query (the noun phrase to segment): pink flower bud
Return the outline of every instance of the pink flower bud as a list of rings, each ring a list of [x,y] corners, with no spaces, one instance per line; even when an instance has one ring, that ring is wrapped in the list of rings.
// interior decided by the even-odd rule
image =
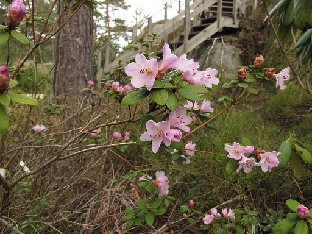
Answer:
[[[193,208],[195,204],[194,200],[190,200],[189,203],[189,208]]]
[[[91,132],[91,136],[92,138],[96,138],[101,132],[101,128],[97,128],[99,129],[96,129]]]
[[[111,85],[111,84],[107,81],[104,86],[105,86],[106,89],[110,89]]]
[[[113,138],[119,141],[119,140],[123,140],[121,139],[123,138],[121,133],[119,132],[114,132],[113,134]]]
[[[87,87],[90,89],[94,86],[94,82],[91,80],[90,79],[87,83]]]
[[[20,23],[23,19],[26,13],[26,8],[22,0],[14,0],[13,3],[9,5],[8,11],[8,15],[7,22],[9,30],[12,30],[16,28]]]
[[[112,90],[117,91],[119,88],[119,82],[113,82],[112,85]]]
[[[309,209],[303,205],[299,205],[297,208],[297,212],[300,218],[305,219],[309,217]]]
[[[254,152],[254,146],[245,146],[244,149],[244,153],[246,154],[250,154]]]
[[[39,124],[35,125],[32,129],[36,132],[41,132],[47,129],[46,128],[44,125],[37,125]]]
[[[125,132],[124,136],[124,140],[125,142],[129,141],[130,137],[130,132]]]
[[[125,92],[131,91],[132,89],[133,88],[129,85],[125,85],[124,88]]]
[[[0,93],[1,93],[5,92],[8,88],[9,87],[10,77],[9,70],[7,66],[0,66]]]

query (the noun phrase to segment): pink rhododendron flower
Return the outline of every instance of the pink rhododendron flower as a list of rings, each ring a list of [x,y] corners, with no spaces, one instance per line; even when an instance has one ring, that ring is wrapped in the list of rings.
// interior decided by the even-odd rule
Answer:
[[[193,104],[191,101],[187,101],[187,102],[188,103],[183,106],[187,109],[194,110],[199,110],[200,108],[197,102],[195,101]]]
[[[237,170],[235,171],[238,172],[242,169],[243,169],[245,173],[247,173],[251,172],[252,168],[256,165],[255,163],[255,159],[253,158],[247,158],[249,157],[242,156],[242,157],[239,162],[239,166]]]
[[[240,144],[235,142],[234,141],[233,146],[231,146],[226,144],[225,146],[225,150],[229,152],[229,154],[227,155],[229,158],[233,158],[237,160],[239,160],[244,156],[245,148],[244,146],[240,146]]]
[[[125,68],[125,72],[128,76],[132,77],[131,82],[132,85],[136,88],[140,88],[144,86],[146,86],[147,90],[151,90],[154,84],[156,76],[158,72],[158,64],[156,59],[152,59],[148,60],[146,58],[143,54],[139,54],[135,56],[135,63],[131,63],[126,66]]]
[[[92,130],[91,135],[92,138],[96,138],[101,132],[101,128],[96,129]]]
[[[107,83],[106,81],[104,86],[106,89],[110,89],[111,85],[110,82],[107,81]]]
[[[254,146],[245,146],[244,151],[245,154],[252,154],[254,151]]]
[[[87,83],[87,87],[90,89],[94,86],[94,82],[91,80],[90,79]]]
[[[5,92],[8,88],[9,87],[10,77],[9,70],[7,66],[0,66],[0,93],[1,93]]]
[[[26,13],[26,8],[22,0],[15,0],[9,5],[8,10],[8,19],[7,17],[8,28],[11,30],[15,29],[20,23],[23,19]]]
[[[169,68],[173,68],[175,67],[175,63],[177,62],[179,58],[175,55],[171,53],[171,49],[170,49],[168,44],[166,42],[163,47],[163,59],[159,68],[159,71],[163,73],[167,71]]]
[[[154,180],[154,184],[158,187],[159,191],[159,196],[166,197],[169,193],[169,182],[168,177],[164,174],[166,173],[162,171],[158,171],[154,174],[156,175],[156,179]]]
[[[191,142],[193,141],[189,141],[185,146],[186,155],[187,153],[189,156],[193,156],[195,152],[195,150],[196,144],[194,143]]]
[[[204,219],[203,217],[204,224],[212,224],[214,222],[215,218],[215,217],[216,216],[212,215],[205,214]]]
[[[114,139],[119,141],[122,140],[123,137],[122,136],[121,132],[117,132],[117,131],[113,133],[113,137]]]
[[[222,213],[224,218],[229,219],[235,219],[235,214],[232,209],[227,210],[227,208],[223,209],[222,208]]]
[[[189,208],[193,208],[195,205],[195,204],[194,200],[190,200],[189,203]]]
[[[212,208],[211,211],[211,215],[217,216],[221,216],[220,215],[217,210],[216,208]]]
[[[282,153],[279,152],[274,151],[270,152],[266,152],[262,154],[260,154],[261,159],[260,160],[258,164],[261,167],[262,171],[266,172],[270,172],[273,167],[278,167],[279,163],[279,161],[277,157]]]
[[[36,132],[41,132],[47,129],[46,128],[44,125],[37,125],[39,124],[35,125],[32,129]]]
[[[289,72],[290,68],[288,67],[286,68],[284,68],[280,73],[276,74],[275,73],[276,82],[277,80],[276,85],[276,89],[279,85],[280,87],[280,89],[283,90],[286,88],[286,84],[285,86],[284,81],[288,80],[290,79]]]
[[[180,130],[176,129],[171,129],[167,131],[166,134],[166,138],[170,140],[171,141],[180,142],[182,137],[182,132]]]
[[[189,132],[190,130],[191,129],[187,126],[186,125],[190,124],[193,120],[191,117],[186,115],[186,110],[184,107],[180,107],[175,110],[171,111],[169,115],[169,122],[170,126],[176,127],[186,132]]]
[[[211,102],[209,101],[203,101],[201,105],[200,110],[202,112],[207,113],[207,112],[211,113],[215,110],[211,107]]]
[[[309,209],[303,205],[299,205],[297,208],[297,212],[299,216],[301,219],[305,219],[309,217]]]
[[[215,76],[219,73],[218,72],[216,69],[207,68],[203,73],[203,78],[201,80],[201,85],[203,85],[207,87],[208,88],[212,88],[212,85],[217,85],[219,83],[219,79]]]
[[[125,142],[129,141],[130,137],[130,132],[125,132],[124,136],[124,140]]]
[[[119,82],[112,82],[112,90],[117,91],[118,90],[120,85],[119,86]]]
[[[125,85],[124,88],[125,92],[131,91],[132,89],[133,88],[129,85]]]
[[[183,74],[183,79],[187,81],[189,83],[195,85],[201,85],[203,76],[203,72],[202,71],[198,71],[192,70],[188,69],[190,70],[186,70]]]
[[[198,69],[199,67],[199,63],[194,61],[193,59],[188,59],[186,58],[186,54],[184,54],[180,56],[178,60],[175,64],[174,68],[183,72],[189,70],[193,71]]]
[[[143,132],[145,133],[141,134],[140,139],[142,141],[152,141],[152,151],[156,154],[162,142],[164,142],[166,146],[168,146],[172,143],[171,142],[167,137],[166,134],[169,130],[170,129],[170,125],[167,121],[163,121],[158,123],[154,122],[156,121],[150,120],[147,123],[146,121],[146,126],[147,132]]]

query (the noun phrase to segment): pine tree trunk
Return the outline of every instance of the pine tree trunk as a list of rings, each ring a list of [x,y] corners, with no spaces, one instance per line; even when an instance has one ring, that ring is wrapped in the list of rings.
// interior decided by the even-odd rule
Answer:
[[[93,18],[92,10],[85,6],[83,6],[64,27],[56,37],[55,52],[55,67],[54,94],[57,96],[64,95],[65,97],[72,96],[79,96],[81,92],[79,91],[86,86],[87,81],[92,79],[92,66],[93,44]],[[72,10],[68,10],[63,15],[60,21],[60,26],[70,15]],[[59,10],[64,8],[64,1],[60,0]],[[73,0],[69,5],[69,9],[74,2]]]

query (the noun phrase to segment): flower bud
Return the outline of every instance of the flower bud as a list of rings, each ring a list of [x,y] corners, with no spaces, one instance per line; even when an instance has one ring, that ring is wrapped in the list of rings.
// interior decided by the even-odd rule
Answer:
[[[256,56],[254,63],[254,66],[262,66],[264,63],[264,59],[262,55],[258,55],[260,56]]]
[[[245,146],[244,149],[244,153],[246,154],[250,154],[254,152],[254,146]]]
[[[14,30],[20,23],[23,19],[26,13],[26,8],[22,0],[14,0],[12,4],[9,5],[8,11],[8,15],[7,22],[9,30]]]
[[[119,88],[119,82],[113,82],[112,85],[112,90],[117,91]]]
[[[0,66],[0,93],[4,93],[7,90],[9,86],[10,78],[9,70],[7,66]]]
[[[190,200],[189,203],[189,208],[193,208],[195,204],[194,200]]]
[[[297,212],[300,218],[305,219],[309,217],[309,209],[303,205],[299,205],[297,208]]]
[[[91,80],[90,79],[87,83],[87,87],[90,89],[94,86],[94,82]]]
[[[247,72],[246,68],[242,68],[238,70],[238,80],[242,82],[243,81],[246,79]]]
[[[113,138],[119,141],[122,140],[123,137],[122,136],[121,132],[114,132],[113,134]]]
[[[107,81],[104,86],[105,86],[106,89],[110,89],[111,85],[111,84]]]
[[[268,68],[265,73],[265,77],[270,78],[276,77],[275,76],[275,68]]]
[[[130,137],[130,132],[125,132],[124,136],[124,140],[125,142],[129,141]]]

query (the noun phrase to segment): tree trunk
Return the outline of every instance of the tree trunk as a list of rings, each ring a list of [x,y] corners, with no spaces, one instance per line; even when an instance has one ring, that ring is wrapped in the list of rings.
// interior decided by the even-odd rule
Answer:
[[[87,81],[92,79],[92,66],[93,44],[93,18],[92,10],[86,6],[82,6],[79,10],[70,20],[59,33],[56,38],[55,51],[55,67],[54,94],[57,96],[64,95],[65,97],[70,96],[74,96],[78,97],[81,93],[80,90],[86,86]],[[69,5],[68,10],[64,13],[60,21],[59,25],[62,25],[71,14],[70,8],[74,2],[73,0]],[[60,0],[59,4],[59,9],[64,9],[64,1]]]

